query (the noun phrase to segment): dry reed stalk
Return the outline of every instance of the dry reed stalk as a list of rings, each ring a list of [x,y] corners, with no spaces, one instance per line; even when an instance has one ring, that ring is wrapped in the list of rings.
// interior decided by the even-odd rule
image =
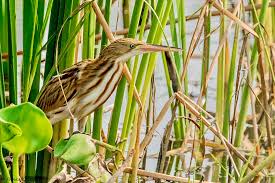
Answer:
[[[190,139],[186,138],[182,144],[184,144],[179,148],[173,149],[168,151],[166,154],[166,156],[170,156],[181,155],[186,152],[188,152],[190,148],[187,147],[187,144],[193,144],[194,142],[196,143],[200,143],[199,140],[195,139]],[[211,141],[205,140],[205,146],[211,148],[216,151],[224,151],[225,149],[226,148],[222,145],[217,143],[215,143]]]
[[[170,120],[166,126],[163,136],[158,159],[157,168],[158,171],[156,172],[164,173],[165,171],[165,163],[167,159],[165,158],[167,158],[166,154],[168,150],[169,146],[170,134],[171,136],[172,128],[173,124],[176,117],[176,113],[178,104],[178,102],[176,101],[172,108],[172,115]]]
[[[259,37],[258,35],[252,28],[242,21],[237,17],[231,13],[231,12],[226,9],[225,9],[220,5],[215,1],[217,0],[209,0],[209,4],[210,2],[217,10],[221,12],[221,14],[223,14],[234,21],[235,21],[235,23],[239,24],[242,28],[254,35],[255,37]]]
[[[231,20],[228,24],[225,31],[223,36],[220,41],[217,49],[215,53],[215,55],[211,64],[204,83],[199,96],[198,99],[198,104],[201,105],[202,103],[202,97],[208,85],[208,83],[212,74],[214,70],[214,66],[215,66],[218,60],[220,54],[225,44],[228,37],[228,36],[230,29],[234,22],[234,20]],[[240,6],[242,2],[242,0],[239,0],[234,10],[232,15],[235,16],[236,16],[240,9]]]
[[[261,171],[265,168],[269,167],[275,160],[275,152],[274,152],[271,154],[266,158],[258,165],[251,171],[241,180],[240,179],[240,183],[244,183],[252,181],[250,180],[256,177],[255,176],[259,175]]]
[[[124,29],[123,29],[111,32],[115,35],[123,35],[128,34],[129,30],[130,29],[126,28]],[[201,16],[196,14],[194,15],[188,15],[185,17],[186,21],[189,21],[198,19]],[[214,11],[212,11],[211,14],[212,17],[216,16],[220,16],[221,14],[221,12],[216,10]],[[252,6],[251,5],[247,5],[244,7],[244,11],[249,11],[253,10]],[[97,34],[95,37],[96,42],[97,41],[100,40],[102,36],[101,34]],[[262,5],[263,4],[259,3],[255,5],[256,10],[257,9],[260,9]],[[151,28],[151,24],[147,24],[144,30],[149,30]],[[269,5],[269,7],[275,7],[275,2],[270,2]],[[227,9],[229,12],[233,12],[234,8],[229,8]],[[140,31],[140,27],[139,26],[137,30],[138,32]],[[175,19],[176,24],[178,21],[178,19]],[[168,25],[170,24],[169,20],[166,25]]]
[[[119,168],[108,181],[107,183],[111,183],[115,182],[119,175],[124,172],[124,171],[127,167],[131,160],[135,151],[134,150],[133,148],[128,154],[127,158],[125,160]]]
[[[138,169],[136,174],[142,177],[146,177],[154,179],[159,179],[169,181],[185,183],[189,183],[190,181],[194,183],[215,183],[213,182],[204,181],[198,180],[190,180],[189,178],[185,178],[177,176],[175,176],[159,173],[146,171],[141,169]],[[131,174],[132,172],[132,168],[130,167],[126,167],[124,170],[125,173],[127,173]],[[108,167],[109,169],[113,169],[116,167],[112,164],[109,164]]]
[[[154,133],[164,117],[168,110],[169,110],[170,106],[174,100],[175,96],[176,95],[172,95],[169,99],[164,105],[157,117],[152,126],[148,132],[145,136],[140,145],[140,149],[139,153],[141,157],[143,153],[145,148],[146,148],[151,141]]]
[[[225,147],[229,147],[225,149],[230,149],[235,155],[245,163],[247,163],[249,168],[252,169],[254,169],[254,166],[250,163],[248,161],[231,143],[216,129],[215,129],[209,121],[203,116],[202,116],[200,112],[198,111],[190,104],[184,99],[189,98],[185,96],[180,92],[176,92],[178,93],[175,93],[176,98],[194,115],[202,121],[206,127],[208,127],[221,141],[226,144]],[[227,153],[230,155],[230,152]],[[199,107],[198,105],[195,107]]]
[[[186,21],[194,20],[195,19],[199,18],[199,15],[189,15],[191,16],[186,16]],[[212,11],[211,14],[211,16],[220,16],[222,13],[219,11]],[[252,5],[247,5],[244,7],[244,11],[249,11],[253,10],[253,9]],[[257,3],[256,5],[255,3],[255,8],[257,9],[261,9],[262,5],[261,3]],[[269,7],[275,7],[275,2],[273,1],[269,3]],[[233,12],[234,8],[228,8],[227,11],[232,12]]]
[[[187,72],[188,65],[190,61],[190,59],[192,55],[199,40],[200,39],[203,28],[204,22],[204,16],[208,7],[208,5],[206,2],[201,11],[200,16],[198,20],[195,28],[195,32],[193,34],[189,48],[187,53],[186,58],[184,63],[185,63],[181,77],[181,81],[182,85],[183,85],[186,72]]]
[[[134,128],[132,133],[134,134],[136,134],[132,136],[136,139],[135,140],[134,144],[135,152],[133,156],[132,163],[132,175],[130,179],[131,181],[129,182],[136,182],[137,178],[137,173],[139,166],[139,161],[140,143],[140,133],[142,120],[142,116],[143,112],[142,108],[139,108],[138,112],[137,121],[138,122],[134,123]]]
[[[186,137],[189,137],[192,130],[192,128],[188,128],[184,139],[182,143],[180,148],[176,149],[173,149],[167,152],[166,155],[167,156],[172,156],[178,154],[176,153],[181,154],[182,154],[187,151],[187,146],[188,138]]]
[[[268,114],[269,108],[270,108],[268,102],[268,96],[269,90],[268,92],[267,84],[265,79],[264,62],[264,57],[263,59],[264,54],[263,49],[263,45],[262,41],[258,39],[258,48],[259,56],[258,61],[259,59],[258,65],[260,76],[261,87],[263,95],[262,100],[263,100],[264,108],[262,108],[268,111],[265,113],[265,118],[267,134],[268,146],[268,151],[269,155],[272,153],[273,149],[272,134],[272,130],[271,121]]]
[[[248,53],[246,49],[247,49],[248,40],[248,36],[249,35],[245,34],[239,58],[239,61],[237,69],[236,83],[235,90],[235,95],[233,113],[233,117],[231,125],[232,126],[231,133],[231,141],[233,141],[234,135],[234,127],[236,126],[236,122],[238,118],[237,115],[237,107],[239,98],[239,94],[241,85],[241,79],[240,74],[241,76],[241,71],[244,60],[245,53]]]
[[[79,176],[80,175],[86,177],[88,177],[92,179],[92,180],[96,180],[96,178],[92,176],[89,172],[83,170],[79,167],[77,165],[66,162],[66,164],[77,172]]]
[[[256,116],[256,111],[254,103],[255,105],[255,96],[254,98],[253,94],[251,90],[250,92],[251,108],[253,116],[252,120],[253,124],[253,129],[254,139],[254,143],[256,143],[255,146],[256,144],[255,150],[256,148],[256,155],[259,155],[260,153],[260,146],[259,141],[258,126]],[[253,165],[256,166],[259,162],[259,158],[256,157],[254,160],[254,161]]]

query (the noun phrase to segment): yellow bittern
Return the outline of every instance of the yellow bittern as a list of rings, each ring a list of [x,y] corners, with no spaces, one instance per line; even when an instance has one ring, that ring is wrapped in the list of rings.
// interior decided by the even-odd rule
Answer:
[[[85,60],[76,64],[65,70],[58,76],[53,77],[47,84],[40,97],[38,100],[37,104],[46,114],[49,118],[52,124],[72,116],[71,112],[76,119],[80,120],[91,113],[105,102],[113,92],[117,85],[122,75],[124,63],[132,56],[149,52],[164,51],[181,51],[181,49],[163,46],[147,44],[143,42],[128,38],[121,38],[123,39],[118,39],[102,50],[98,58],[94,60]]]

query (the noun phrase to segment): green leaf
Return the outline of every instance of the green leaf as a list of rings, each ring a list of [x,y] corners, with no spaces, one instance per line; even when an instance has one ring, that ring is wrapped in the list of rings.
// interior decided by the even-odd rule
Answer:
[[[3,144],[1,143],[6,142],[12,139],[17,136],[21,136],[22,134],[22,132],[19,126],[15,124],[6,122],[5,120],[1,119],[0,120],[0,144]]]
[[[81,165],[87,164],[95,157],[96,153],[96,148],[90,136],[83,134],[74,134],[68,139],[63,139],[59,141],[55,148],[54,152],[54,156],[65,160],[71,163]]]
[[[13,139],[7,142],[3,143],[3,146],[11,152],[16,154],[31,153],[44,149],[49,143],[52,137],[52,133],[53,133],[51,124],[49,120],[46,116],[43,111],[34,105],[28,102],[29,103],[25,103],[15,106],[10,106],[0,110],[0,118],[8,122],[19,126],[22,131],[22,135],[14,137]]]

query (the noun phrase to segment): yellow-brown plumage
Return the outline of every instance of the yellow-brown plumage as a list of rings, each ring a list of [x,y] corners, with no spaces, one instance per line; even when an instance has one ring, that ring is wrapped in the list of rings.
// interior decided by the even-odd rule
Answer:
[[[76,64],[62,72],[61,75],[53,77],[47,84],[40,97],[37,102],[37,104],[47,115],[53,124],[64,119],[71,117],[70,111],[73,114],[74,118],[81,119],[91,113],[106,101],[113,92],[117,85],[121,77],[123,69],[123,64],[131,57],[142,53],[154,51],[181,51],[180,49],[164,47],[165,46],[150,45],[143,42],[127,38],[123,38],[115,41],[105,48],[102,51],[99,57],[94,60],[85,60]],[[63,95],[61,87],[61,83],[64,91]],[[64,95],[65,95],[68,103],[67,104]]]

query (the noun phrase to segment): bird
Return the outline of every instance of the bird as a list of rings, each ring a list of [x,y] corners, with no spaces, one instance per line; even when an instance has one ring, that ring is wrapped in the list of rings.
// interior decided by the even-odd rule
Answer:
[[[66,69],[58,75],[53,77],[46,85],[42,91],[40,96],[37,101],[37,106],[44,111],[51,122],[53,124],[68,118],[73,118],[80,120],[90,114],[103,104],[111,95],[120,81],[122,75],[124,64],[130,58],[137,55],[150,52],[165,51],[183,51],[178,48],[159,45],[148,44],[144,42],[130,38],[121,38],[114,41],[102,50],[98,57],[94,60],[88,59],[81,61]]]

